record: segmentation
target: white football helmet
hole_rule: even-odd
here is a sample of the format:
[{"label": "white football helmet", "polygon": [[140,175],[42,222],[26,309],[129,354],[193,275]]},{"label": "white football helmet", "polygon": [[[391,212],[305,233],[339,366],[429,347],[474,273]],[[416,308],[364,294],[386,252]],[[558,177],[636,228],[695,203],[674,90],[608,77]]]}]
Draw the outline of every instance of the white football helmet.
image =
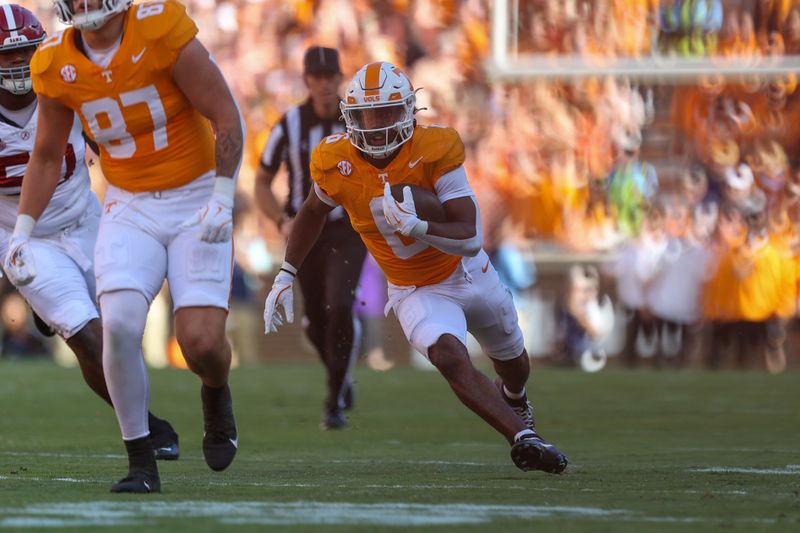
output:
[{"label": "white football helmet", "polygon": [[358,71],[348,86],[344,99],[340,104],[350,141],[357,149],[374,158],[385,158],[410,139],[414,130],[415,92],[409,79],[400,69],[387,62],[374,62],[366,65]]},{"label": "white football helmet", "polygon": [[[0,7],[0,52],[5,52],[16,49],[31,47],[36,47],[47,37],[40,23],[33,13],[19,5],[13,4],[5,4]],[[29,63],[25,63],[7,67],[0,67],[0,88],[16,95],[28,94],[32,89]]]},{"label": "white football helmet", "polygon": [[67,25],[71,25],[80,30],[93,31],[102,27],[111,16],[126,11],[131,5],[133,0],[101,0],[99,9],[88,10],[88,0],[83,0],[84,6],[83,10],[77,14],[73,12],[72,4],[72,0],[53,0],[55,6],[58,19],[63,23]]}]

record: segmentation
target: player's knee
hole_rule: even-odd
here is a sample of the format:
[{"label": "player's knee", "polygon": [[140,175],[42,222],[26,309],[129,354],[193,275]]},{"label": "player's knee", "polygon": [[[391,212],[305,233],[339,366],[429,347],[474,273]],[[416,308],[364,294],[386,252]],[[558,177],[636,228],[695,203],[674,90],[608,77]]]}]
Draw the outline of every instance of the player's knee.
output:
[{"label": "player's knee", "polygon": [[446,379],[457,375],[471,365],[466,348],[458,339],[451,335],[444,335],[439,338],[435,344],[429,347],[428,352],[429,359],[431,362]]},{"label": "player's knee", "polygon": [[195,360],[201,360],[215,357],[223,351],[224,337],[221,339],[218,334],[214,331],[198,327],[193,327],[187,329],[180,334],[177,339],[182,350],[185,355]]},{"label": "player's knee", "polygon": [[108,344],[112,354],[122,355],[128,352],[134,351],[138,354],[141,344],[142,332],[142,328],[138,325],[129,320],[125,320],[125,316],[109,316],[104,318],[104,341]]}]

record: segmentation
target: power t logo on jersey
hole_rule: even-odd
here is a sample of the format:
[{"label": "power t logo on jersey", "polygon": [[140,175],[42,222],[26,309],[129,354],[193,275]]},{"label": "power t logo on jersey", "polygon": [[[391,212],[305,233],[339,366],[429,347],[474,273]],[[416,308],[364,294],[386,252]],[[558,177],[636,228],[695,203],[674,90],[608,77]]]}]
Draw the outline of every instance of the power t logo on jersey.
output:
[{"label": "power t logo on jersey", "polygon": [[[32,59],[31,68],[34,89],[39,93],[77,110],[86,132],[100,146],[100,161],[104,175],[111,184],[131,192],[151,191],[179,187],[214,169],[214,138],[209,123],[188,101],[173,80],[172,68],[180,52],[197,34],[198,29],[181,4],[173,0],[156,0],[131,6],[125,14],[124,32],[118,49],[105,67],[95,64],[77,48],[75,28],[69,28],[44,41]],[[102,16],[101,9],[85,13],[87,21]],[[125,0],[111,1],[115,6],[125,4]],[[72,21],[77,26],[80,15],[74,14]]]}]

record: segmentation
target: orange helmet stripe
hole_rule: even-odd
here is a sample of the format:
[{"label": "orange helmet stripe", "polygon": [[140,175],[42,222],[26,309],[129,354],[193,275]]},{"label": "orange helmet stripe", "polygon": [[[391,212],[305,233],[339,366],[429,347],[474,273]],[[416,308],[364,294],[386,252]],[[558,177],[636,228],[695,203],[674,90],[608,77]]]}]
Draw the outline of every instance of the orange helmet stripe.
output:
[{"label": "orange helmet stripe", "polygon": [[375,96],[379,94],[380,88],[380,71],[381,73],[382,62],[373,62],[367,66],[365,74],[365,83],[364,87],[365,91],[365,96]]}]

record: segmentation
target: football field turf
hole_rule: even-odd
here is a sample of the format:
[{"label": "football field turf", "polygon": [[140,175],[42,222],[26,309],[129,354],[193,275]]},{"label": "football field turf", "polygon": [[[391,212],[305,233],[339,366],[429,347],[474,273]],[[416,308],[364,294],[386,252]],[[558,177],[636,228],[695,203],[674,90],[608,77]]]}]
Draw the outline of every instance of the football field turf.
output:
[{"label": "football field turf", "polygon": [[206,468],[200,448],[202,428],[198,379],[183,370],[151,371],[152,411],[170,420],[181,435],[181,460],[160,465],[163,494],[136,496],[111,495],[108,486],[126,472],[126,461],[113,413],[86,389],[77,369],[61,369],[51,364],[2,362],[0,372],[0,529],[70,527],[76,532],[96,528],[118,531],[202,531],[257,530],[270,526],[280,531],[373,531],[409,528],[419,531],[634,531],[800,531],[800,374],[677,372],[608,370],[594,375],[547,368],[535,371],[531,391],[541,433],[567,453],[572,462],[564,476],[519,471],[512,465],[505,440],[460,405],[439,375],[403,368],[380,374],[357,368],[357,406],[350,416],[352,430],[322,433],[318,428],[323,387],[321,369],[315,364],[254,366],[235,369],[231,379],[240,437],[240,454],[227,472],[215,473]]}]

